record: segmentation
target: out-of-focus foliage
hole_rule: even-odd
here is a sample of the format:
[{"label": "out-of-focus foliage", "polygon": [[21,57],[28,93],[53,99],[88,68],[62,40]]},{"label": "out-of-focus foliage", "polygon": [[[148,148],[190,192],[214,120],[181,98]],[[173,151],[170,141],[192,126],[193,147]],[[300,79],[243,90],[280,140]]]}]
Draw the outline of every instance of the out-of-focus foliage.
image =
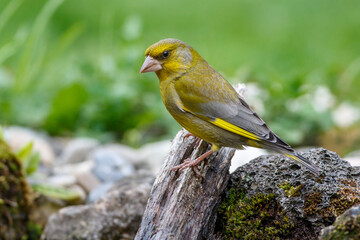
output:
[{"label": "out-of-focus foliage", "polygon": [[[233,83],[244,82],[261,92],[254,101],[249,96],[249,102],[281,137],[293,144],[315,144],[319,134],[337,126],[349,126],[358,123],[360,116],[360,96],[358,92],[360,88],[360,2],[355,0],[343,1],[328,0],[310,1],[251,1],[247,0],[217,1],[150,1],[80,0],[76,1],[56,0],[27,1],[23,0],[2,0],[0,7],[0,124],[18,124],[44,129],[55,135],[90,135],[105,140],[115,138],[133,145],[138,145],[151,140],[171,136],[180,127],[166,111],[162,104],[158,88],[158,81],[154,74],[139,75],[139,71],[146,47],[162,38],[173,37],[181,39],[193,46],[207,61]],[[341,116],[346,109],[354,119],[347,123],[342,122]],[[247,94],[252,95],[250,87]],[[344,104],[349,107],[344,110]]]},{"label": "out-of-focus foliage", "polygon": [[36,171],[39,164],[39,162],[40,156],[38,152],[34,153],[33,152],[33,142],[30,142],[22,148],[16,155],[20,161],[24,175],[30,175],[34,173]]}]

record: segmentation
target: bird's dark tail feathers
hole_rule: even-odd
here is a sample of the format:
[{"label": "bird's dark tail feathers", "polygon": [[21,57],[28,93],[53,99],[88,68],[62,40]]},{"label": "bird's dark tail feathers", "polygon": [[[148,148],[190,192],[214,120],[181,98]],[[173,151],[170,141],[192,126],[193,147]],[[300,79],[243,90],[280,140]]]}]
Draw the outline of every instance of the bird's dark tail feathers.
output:
[{"label": "bird's dark tail feathers", "polygon": [[250,144],[251,146],[263,148],[277,152],[281,153],[296,161],[304,166],[315,175],[319,175],[320,172],[318,167],[309,160],[302,156],[291,148],[292,147],[278,137],[277,135],[272,132],[271,133],[273,140],[271,141],[268,140],[264,141],[260,141],[260,146],[255,146]]},{"label": "bird's dark tail feathers", "polygon": [[287,153],[283,153],[287,156],[293,159],[298,162],[304,166],[315,175],[319,175],[319,168],[309,160],[299,154],[300,153],[295,152],[290,154]]}]

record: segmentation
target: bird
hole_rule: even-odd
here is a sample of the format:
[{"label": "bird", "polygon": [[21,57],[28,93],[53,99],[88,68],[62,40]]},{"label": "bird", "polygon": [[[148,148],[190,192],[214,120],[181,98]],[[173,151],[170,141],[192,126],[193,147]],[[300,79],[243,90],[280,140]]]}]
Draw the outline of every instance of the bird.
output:
[{"label": "bird", "polygon": [[195,170],[196,166],[207,157],[223,147],[242,149],[246,146],[261,148],[280,153],[285,155],[306,167],[314,175],[320,174],[317,166],[294,150],[291,146],[277,136],[250,106],[243,97],[239,95],[232,85],[189,45],[178,39],[167,38],[156,42],[146,49],[144,62],[141,67],[140,73],[155,72],[159,80],[161,97],[166,108],[175,120],[192,135],[211,144],[211,149],[196,159],[187,159],[181,164],[172,168],[172,171],[179,170],[180,172],[185,169],[191,167]]}]

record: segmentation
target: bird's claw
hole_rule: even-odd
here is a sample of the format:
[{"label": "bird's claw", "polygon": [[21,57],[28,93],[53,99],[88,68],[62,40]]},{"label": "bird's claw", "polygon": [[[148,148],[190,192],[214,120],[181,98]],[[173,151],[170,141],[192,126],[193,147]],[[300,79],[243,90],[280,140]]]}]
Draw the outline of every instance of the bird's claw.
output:
[{"label": "bird's claw", "polygon": [[188,133],[183,137],[186,138],[190,137],[194,137],[196,136],[190,133]]},{"label": "bird's claw", "polygon": [[174,171],[179,170],[179,172],[181,172],[185,169],[189,167],[191,167],[196,166],[190,158],[186,159],[183,163],[172,168],[171,171]]},{"label": "bird's claw", "polygon": [[202,175],[197,167],[198,166],[193,166],[192,168],[195,174],[195,176],[200,178],[204,179],[206,178]]},{"label": "bird's claw", "polygon": [[192,159],[188,158],[183,163],[172,168],[171,171],[175,171],[178,170],[179,172],[180,173],[187,168],[191,167],[195,173],[196,176],[199,177],[204,178],[201,174],[197,167],[197,163],[198,164],[195,160],[190,160]]}]

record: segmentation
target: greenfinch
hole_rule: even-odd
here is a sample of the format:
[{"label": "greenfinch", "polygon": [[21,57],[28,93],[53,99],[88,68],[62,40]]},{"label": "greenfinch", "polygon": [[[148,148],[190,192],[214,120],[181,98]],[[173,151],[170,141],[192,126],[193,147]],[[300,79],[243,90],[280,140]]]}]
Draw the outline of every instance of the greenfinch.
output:
[{"label": "greenfinch", "polygon": [[155,72],[159,80],[161,96],[164,104],[168,111],[178,123],[192,134],[213,145],[210,150],[194,160],[188,159],[171,170],[182,169],[195,166],[208,156],[217,151],[222,147],[229,147],[241,149],[245,146],[249,146],[266,149],[284,154],[303,165],[314,174],[318,174],[319,170],[313,163],[296,152],[285,142],[277,136],[235,90],[229,82],[203,59],[191,46],[177,39],[164,39],[150,46],[145,53],[145,60],[139,73]]}]

